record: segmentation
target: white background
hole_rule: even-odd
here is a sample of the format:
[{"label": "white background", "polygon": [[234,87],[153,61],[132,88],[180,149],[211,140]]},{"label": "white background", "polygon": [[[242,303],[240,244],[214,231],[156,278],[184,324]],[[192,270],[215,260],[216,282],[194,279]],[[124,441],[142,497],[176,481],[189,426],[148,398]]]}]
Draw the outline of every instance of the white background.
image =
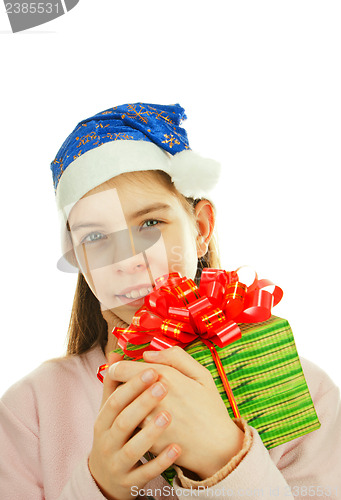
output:
[{"label": "white background", "polygon": [[0,7],[1,91],[1,281],[2,293],[0,368],[0,394],[46,359],[63,354],[76,277],[57,270],[56,263],[60,256],[59,235],[50,164],[62,143],[80,120],[113,106],[128,102],[181,103],[189,118],[185,124],[192,149],[223,162],[223,176],[214,198],[218,211],[218,229],[224,268],[231,270],[246,263],[283,288],[284,297],[273,313],[287,318],[292,326],[299,354],[321,366],[341,386],[340,352],[340,201],[340,128],[341,104],[340,91],[341,5],[339,1],[211,1],[145,1],[81,0],[68,14],[47,24],[13,35],[2,3]]}]

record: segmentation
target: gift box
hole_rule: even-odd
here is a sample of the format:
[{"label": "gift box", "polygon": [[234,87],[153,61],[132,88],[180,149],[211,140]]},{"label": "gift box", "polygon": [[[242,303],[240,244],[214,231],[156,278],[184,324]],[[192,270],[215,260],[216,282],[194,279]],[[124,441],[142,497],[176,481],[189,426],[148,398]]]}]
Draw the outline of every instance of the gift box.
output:
[{"label": "gift box", "polygon": [[[113,352],[124,354],[124,359],[142,361],[143,350],[159,349],[179,344],[195,359],[209,370],[231,418],[240,416],[258,431],[265,447],[269,449],[318,429],[320,425],[304,376],[296,348],[293,334],[288,321],[270,314],[272,305],[281,299],[282,293],[278,287],[273,287],[272,293],[264,289],[271,283],[257,278],[249,288],[241,284],[236,273],[228,273],[216,270],[205,270],[199,290],[192,281],[178,277],[172,284],[167,277],[162,286],[149,296],[144,305],[135,315],[132,324],[126,330],[118,329],[113,332],[118,338],[120,347]],[[162,474],[171,485],[175,472],[172,467]]]}]

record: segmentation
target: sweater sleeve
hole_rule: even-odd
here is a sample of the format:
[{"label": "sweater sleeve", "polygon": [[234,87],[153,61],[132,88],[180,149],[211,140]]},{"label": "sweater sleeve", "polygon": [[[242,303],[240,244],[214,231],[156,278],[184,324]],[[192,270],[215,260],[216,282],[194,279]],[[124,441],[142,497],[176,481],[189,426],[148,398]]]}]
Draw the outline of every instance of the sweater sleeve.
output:
[{"label": "sweater sleeve", "polygon": [[105,498],[97,486],[95,482],[92,477],[88,467],[88,456],[82,460],[74,470],[71,477],[65,486],[61,494],[58,498],[58,500],[104,500]]},{"label": "sweater sleeve", "polygon": [[[181,475],[174,478],[173,484],[178,497],[187,496],[193,496],[201,498],[220,496],[271,499],[275,497],[281,500],[293,498],[317,497],[333,499],[339,498],[341,494],[341,477],[339,473],[341,469],[341,419],[340,396],[339,390],[322,370],[318,369],[315,373],[316,384],[312,384],[313,392],[312,397],[321,425],[319,429],[275,448],[269,452],[264,446],[256,429],[248,426],[252,436],[250,448],[234,469],[228,471],[226,477],[222,477],[223,469],[217,472],[213,477],[201,482],[192,480]],[[312,364],[308,364],[307,372],[310,372]]]}]

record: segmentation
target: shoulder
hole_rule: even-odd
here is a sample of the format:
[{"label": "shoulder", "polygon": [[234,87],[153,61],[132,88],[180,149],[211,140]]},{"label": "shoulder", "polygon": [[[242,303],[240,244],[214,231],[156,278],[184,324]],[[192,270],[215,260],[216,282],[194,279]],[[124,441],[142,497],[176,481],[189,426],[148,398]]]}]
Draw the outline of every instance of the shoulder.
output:
[{"label": "shoulder", "polygon": [[[300,358],[301,363],[308,387],[321,427],[316,431],[308,435],[305,440],[311,449],[319,443],[321,448],[328,450],[331,457],[335,452],[335,446],[341,449],[341,434],[339,431],[341,424],[341,409],[340,390],[330,377],[324,370],[314,363],[304,358]],[[341,464],[341,455],[334,460]]]},{"label": "shoulder", "polygon": [[97,347],[81,355],[69,356],[48,360],[10,387],[1,398],[2,412],[10,413],[18,418],[22,423],[29,422],[33,427],[31,432],[38,433],[39,421],[39,415],[46,413],[49,407],[51,411],[60,409],[69,401],[78,401],[85,392],[93,394],[97,393],[101,385],[96,376],[97,367],[105,361],[105,357],[100,348]]},{"label": "shoulder", "polygon": [[105,362],[105,358],[99,346],[83,354],[77,355],[68,355],[63,357],[51,359],[46,361],[13,385],[10,388],[4,395],[5,400],[12,392],[25,391],[29,389],[37,390],[52,383],[57,383],[59,387],[65,379],[74,383],[81,382],[84,377],[93,375],[94,370],[96,379],[96,371],[98,364]]},{"label": "shoulder", "polygon": [[311,361],[305,358],[300,357],[301,366],[312,398],[315,403],[319,401],[324,398],[326,394],[331,393],[339,394],[339,388],[334,382],[328,374],[320,367]]}]

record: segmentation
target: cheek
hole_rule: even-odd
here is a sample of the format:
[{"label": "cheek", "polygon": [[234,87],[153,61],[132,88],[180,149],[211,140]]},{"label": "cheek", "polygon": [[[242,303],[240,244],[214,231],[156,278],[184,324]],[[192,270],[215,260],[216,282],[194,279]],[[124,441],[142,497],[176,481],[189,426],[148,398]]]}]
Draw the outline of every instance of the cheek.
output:
[{"label": "cheek", "polygon": [[168,252],[170,267],[172,272],[179,272],[183,276],[190,278],[194,278],[197,268],[197,256],[195,243],[192,238],[184,234],[184,237],[168,248]]},{"label": "cheek", "polygon": [[113,280],[112,275],[107,268],[100,268],[92,271],[84,276],[91,290],[98,300],[100,302],[102,310],[111,309],[115,308],[121,305],[121,303],[117,297],[112,293],[113,287]]},{"label": "cheek", "polygon": [[159,277],[163,275],[168,273],[169,267],[169,257],[165,241],[162,236],[158,241],[158,242],[148,249],[145,252],[146,259],[151,273],[154,280]]},{"label": "cheek", "polygon": [[152,247],[145,252],[148,262],[149,267],[154,279],[170,272],[178,272],[183,276],[194,277],[197,269],[197,256],[195,240],[189,228],[187,233],[185,229],[180,232],[177,230],[164,232],[161,239]]}]

